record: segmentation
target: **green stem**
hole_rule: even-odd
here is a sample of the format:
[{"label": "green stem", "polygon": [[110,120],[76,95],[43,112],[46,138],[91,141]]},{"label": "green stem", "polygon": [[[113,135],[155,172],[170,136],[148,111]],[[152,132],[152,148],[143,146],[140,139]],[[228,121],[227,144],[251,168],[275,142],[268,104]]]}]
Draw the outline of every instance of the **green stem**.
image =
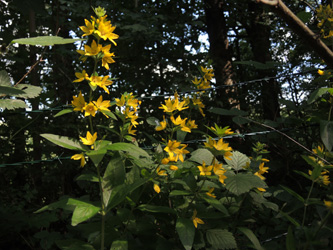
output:
[{"label": "green stem", "polygon": [[100,172],[100,167],[98,164],[97,169],[97,173],[99,180],[99,184],[101,199],[101,214],[102,218],[101,223],[101,250],[104,250],[104,246],[105,232],[105,215],[106,217],[105,205],[103,193],[102,178]]},{"label": "green stem", "polygon": [[330,210],[325,217],[321,222],[318,228],[315,232],[313,238],[315,239],[317,235],[321,229],[326,223],[330,216],[330,212],[331,214]]},{"label": "green stem", "polygon": [[302,222],[302,228],[304,227],[306,215],[308,203],[308,201],[312,192],[314,185],[314,181],[312,181],[312,185],[311,186],[307,197],[304,204],[305,205],[304,210]]}]

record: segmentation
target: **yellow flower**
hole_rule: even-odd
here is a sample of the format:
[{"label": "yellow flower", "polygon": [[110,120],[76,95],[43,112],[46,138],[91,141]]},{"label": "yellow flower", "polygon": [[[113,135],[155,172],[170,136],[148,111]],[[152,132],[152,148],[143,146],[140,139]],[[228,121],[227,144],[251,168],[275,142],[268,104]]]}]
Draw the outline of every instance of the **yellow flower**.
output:
[{"label": "yellow flower", "polygon": [[86,103],[83,96],[82,95],[81,90],[78,96],[79,97],[73,96],[73,101],[71,102],[73,107],[74,107],[74,111],[79,111],[83,112],[84,108],[86,105]]},{"label": "yellow flower", "polygon": [[119,98],[115,98],[116,104],[116,105],[120,107],[124,106],[126,101],[125,102],[125,98],[123,94],[119,100]]},{"label": "yellow flower", "polygon": [[93,33],[95,29],[94,26],[95,26],[95,22],[93,21],[90,23],[86,18],[85,20],[85,25],[87,26],[80,26],[80,29],[85,33],[81,36],[87,36]]},{"label": "yellow flower", "polygon": [[159,176],[167,176],[166,170],[161,170],[160,167],[157,167],[156,171]]},{"label": "yellow flower", "polygon": [[[84,55],[87,56],[94,56],[98,54],[102,49],[102,45],[100,44],[97,45],[96,41],[94,39],[91,44],[91,46],[85,45],[84,48],[85,48]],[[79,53],[81,54],[80,51]]]},{"label": "yellow flower", "polygon": [[328,201],[324,200],[324,203],[327,208],[332,212],[333,212],[333,202],[332,201]]},{"label": "yellow flower", "polygon": [[[186,125],[182,126],[181,129],[183,131],[191,133],[191,130],[197,128],[198,126],[199,125],[195,124],[195,120],[188,120],[186,123]],[[185,122],[186,117],[184,120]]]},{"label": "yellow flower", "polygon": [[110,101],[111,100],[104,100],[103,102],[103,99],[102,94],[98,99],[97,101],[93,101],[93,102],[97,108],[98,110],[103,111],[111,111],[107,108],[111,106]]},{"label": "yellow flower", "polygon": [[82,73],[77,72],[76,71],[75,76],[78,78],[72,82],[80,82],[85,80],[89,78],[89,77],[85,70],[83,70]]},{"label": "yellow flower", "polygon": [[263,175],[258,172],[257,171],[254,175],[258,176],[261,180],[265,180],[266,178],[263,176],[261,176]]},{"label": "yellow flower", "polygon": [[212,149],[212,147],[213,149],[215,144],[216,146],[216,143],[213,139],[209,137],[208,140],[208,142],[204,142],[205,147],[210,148]]},{"label": "yellow flower", "polygon": [[201,82],[201,81],[199,78],[198,80],[196,76],[194,80],[192,80],[192,83],[196,85],[197,87]]},{"label": "yellow flower", "polygon": [[[189,151],[185,149],[188,146],[175,140],[171,141],[172,140],[169,140],[167,145],[164,149],[164,151],[168,152],[169,156],[169,159],[173,159],[173,161],[178,161],[178,159],[183,162],[184,162],[184,158],[183,155],[189,153]],[[178,148],[181,147],[183,148]]]},{"label": "yellow flower", "polygon": [[314,153],[318,155],[319,154],[323,154],[324,150],[324,148],[320,146],[316,147],[318,148],[312,149],[312,150]]},{"label": "yellow flower", "polygon": [[233,148],[229,147],[229,143],[224,143],[222,137],[221,140],[220,138],[216,144],[214,144],[214,148],[219,151],[231,151],[232,149]]},{"label": "yellow flower", "polygon": [[213,69],[208,69],[201,66],[200,66],[203,73],[204,73],[204,77],[203,75],[204,79],[206,79],[208,81],[210,81],[214,76]]},{"label": "yellow flower", "polygon": [[323,75],[326,73],[322,70],[318,69],[318,74],[322,76]]},{"label": "yellow flower", "polygon": [[170,160],[168,159],[170,158],[163,158],[161,161],[162,164],[164,165],[168,164]]},{"label": "yellow flower", "polygon": [[94,133],[94,135],[90,135],[92,134],[88,131],[86,135],[86,138],[80,136],[80,138],[83,144],[86,145],[93,145],[95,142],[97,138],[97,132]]},{"label": "yellow flower", "polygon": [[213,194],[214,188],[210,188],[208,192],[206,192],[206,196],[207,195],[213,198],[215,198],[217,197]]},{"label": "yellow flower", "polygon": [[258,171],[261,175],[265,173],[268,173],[267,169],[268,171],[269,167],[264,167],[264,162],[260,163],[259,167],[259,171]]},{"label": "yellow flower", "polygon": [[115,46],[117,45],[115,41],[114,40],[119,38],[119,36],[112,31],[114,31],[116,27],[111,25],[111,21],[107,21],[106,19],[107,15],[105,15],[96,20],[97,26],[98,24],[98,28],[99,29],[95,30],[95,34],[96,34],[100,37],[105,40],[109,39]]},{"label": "yellow flower", "polygon": [[109,64],[113,63],[115,62],[112,57],[114,57],[114,53],[110,53],[109,51],[111,47],[111,44],[110,44],[106,46],[101,49],[102,53],[103,51],[102,66],[105,67],[108,71],[109,69]]},{"label": "yellow flower", "polygon": [[154,189],[156,193],[160,193],[161,190],[160,189],[159,185],[158,185],[154,183],[153,188]]},{"label": "yellow flower", "polygon": [[257,188],[257,190],[259,190],[261,192],[265,192],[267,190],[263,188]]},{"label": "yellow flower", "polygon": [[185,123],[187,118],[183,119],[181,119],[180,114],[175,120],[174,116],[171,116],[170,119],[173,123],[174,125],[179,126],[177,125],[185,126]]},{"label": "yellow flower", "polygon": [[224,169],[222,167],[222,163],[218,164],[220,163],[215,159],[214,158],[213,167],[213,172],[217,175],[218,175],[217,172],[222,169]]},{"label": "yellow flower", "polygon": [[193,225],[194,223],[195,228],[197,228],[198,224],[204,224],[204,223],[201,219],[197,217],[197,210],[194,210],[192,217]]},{"label": "yellow flower", "polygon": [[169,169],[173,171],[177,171],[178,169],[178,167],[174,165],[170,165],[169,168]]},{"label": "yellow flower", "polygon": [[85,116],[87,116],[91,115],[91,116],[95,117],[95,115],[97,111],[97,107],[91,102],[90,103],[86,105],[83,109],[84,111],[85,109]]},{"label": "yellow flower", "polygon": [[138,130],[133,130],[132,127],[133,129],[133,125],[130,125],[128,129],[128,134],[130,134],[135,136],[137,131]]},{"label": "yellow flower", "polygon": [[204,161],[203,162],[202,166],[197,166],[200,172],[200,175],[209,176],[211,175],[211,170],[212,172],[213,167],[214,166],[210,165],[206,167],[206,165]]},{"label": "yellow flower", "polygon": [[160,125],[156,126],[155,130],[158,131],[164,130],[165,129],[167,125],[167,121],[165,120],[165,116],[163,116],[163,121],[159,122],[159,124]]},{"label": "yellow flower", "polygon": [[163,106],[159,107],[159,109],[163,109],[164,111],[165,112],[170,113],[176,110],[176,106],[175,108],[174,103],[171,99],[170,97],[168,100],[165,100],[165,106],[164,104],[160,104]]},{"label": "yellow flower", "polygon": [[85,159],[84,154],[82,153],[80,154],[76,154],[71,157],[71,159],[76,160],[81,160],[80,165],[82,167],[84,166],[86,162]]}]

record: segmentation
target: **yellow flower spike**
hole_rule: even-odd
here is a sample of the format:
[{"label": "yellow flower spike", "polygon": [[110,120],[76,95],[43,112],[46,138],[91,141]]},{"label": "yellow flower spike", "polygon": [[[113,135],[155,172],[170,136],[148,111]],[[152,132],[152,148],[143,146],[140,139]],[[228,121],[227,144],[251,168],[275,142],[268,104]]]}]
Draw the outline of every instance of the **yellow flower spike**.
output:
[{"label": "yellow flower spike", "polygon": [[155,127],[156,132],[157,131],[161,131],[165,129],[167,125],[167,121],[165,120],[165,116],[163,116],[163,121],[160,122],[158,126]]},{"label": "yellow flower spike", "polygon": [[85,36],[91,35],[94,31],[95,30],[94,25],[95,27],[95,22],[93,21],[90,23],[87,19],[83,20],[85,21],[85,25],[87,26],[82,26],[78,27],[85,33],[82,36],[82,37]]},{"label": "yellow flower spike", "polygon": [[195,228],[197,228],[198,224],[204,224],[204,221],[197,217],[197,212],[196,208],[193,212],[192,219],[193,225],[194,223]]},{"label": "yellow flower spike", "polygon": [[213,168],[213,167],[214,166],[210,165],[206,167],[206,165],[204,161],[203,162],[202,166],[197,166],[200,172],[200,175],[206,176],[210,176],[212,174],[211,172]]},{"label": "yellow flower spike", "polygon": [[85,116],[90,116],[90,115],[94,117],[95,117],[95,115],[98,109],[97,108],[91,101],[90,103],[86,105],[83,109],[85,112]]},{"label": "yellow flower spike", "polygon": [[89,77],[85,70],[83,70],[82,73],[78,72],[75,73],[75,76],[78,78],[72,82],[79,82],[89,79]]},{"label": "yellow flower spike", "polygon": [[178,167],[174,165],[170,165],[169,168],[169,169],[173,171],[177,171],[178,169]]},{"label": "yellow flower spike", "polygon": [[76,160],[81,160],[80,165],[82,167],[84,167],[85,163],[86,163],[85,158],[83,153],[79,154],[76,154],[71,157],[71,159]]},{"label": "yellow flower spike", "polygon": [[154,183],[153,188],[156,193],[160,193],[161,189],[160,189],[159,185],[158,185]]},{"label": "yellow flower spike", "polygon": [[84,110],[85,105],[86,107],[86,103],[84,97],[82,95],[81,90],[78,96],[79,97],[73,96],[72,106],[75,108],[72,110],[76,111],[80,111],[83,112]]},{"label": "yellow flower spike", "polygon": [[103,102],[103,99],[102,94],[98,99],[97,101],[93,101],[93,102],[99,111],[111,111],[107,108],[111,106],[110,101],[111,100],[104,100]]},{"label": "yellow flower spike", "polygon": [[90,135],[92,134],[88,131],[86,135],[86,138],[80,136],[80,138],[83,144],[86,145],[93,145],[95,142],[97,138],[97,132],[94,133],[94,135]]},{"label": "yellow flower spike", "polygon": [[212,188],[214,187],[210,188],[208,192],[206,192],[206,196],[207,195],[213,198],[215,198],[217,197],[213,194],[214,188]]}]

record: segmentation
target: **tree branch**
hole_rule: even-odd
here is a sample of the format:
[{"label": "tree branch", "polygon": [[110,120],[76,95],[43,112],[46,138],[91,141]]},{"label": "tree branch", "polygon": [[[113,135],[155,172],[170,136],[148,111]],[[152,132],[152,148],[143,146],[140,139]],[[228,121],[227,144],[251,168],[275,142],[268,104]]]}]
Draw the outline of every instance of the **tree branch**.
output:
[{"label": "tree branch", "polygon": [[310,45],[313,50],[321,57],[330,68],[333,68],[333,52],[327,47],[325,43],[323,43],[319,36],[310,30],[281,0],[257,0],[257,1],[274,7],[274,11],[288,24],[289,28],[301,37],[306,43]]}]

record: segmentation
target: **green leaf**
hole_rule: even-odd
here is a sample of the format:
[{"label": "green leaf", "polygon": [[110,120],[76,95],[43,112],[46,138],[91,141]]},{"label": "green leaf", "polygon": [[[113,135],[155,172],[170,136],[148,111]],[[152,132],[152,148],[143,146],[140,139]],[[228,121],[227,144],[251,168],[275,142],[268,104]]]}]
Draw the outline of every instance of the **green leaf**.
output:
[{"label": "green leaf", "polygon": [[114,240],[112,244],[110,250],[128,250],[128,241],[124,240]]},{"label": "green leaf", "polygon": [[77,181],[82,181],[82,180],[94,182],[99,182],[99,179],[97,175],[95,174],[87,173],[89,174],[83,174],[77,177],[76,180]]},{"label": "green leaf", "polygon": [[329,121],[321,120],[320,123],[320,133],[321,139],[323,143],[329,152],[331,152],[333,147],[333,121]]},{"label": "green leaf", "polygon": [[68,201],[67,205],[74,205],[76,206],[73,213],[72,217],[72,221],[71,225],[74,226],[78,225],[78,224],[83,222],[91,218],[97,214],[100,210],[100,207],[95,206],[92,204],[91,203],[75,199],[70,198]]},{"label": "green leaf", "polygon": [[14,95],[17,97],[26,98],[26,99],[30,98],[34,98],[38,96],[41,93],[42,89],[41,87],[31,85],[27,84],[20,84],[16,87],[19,89],[25,92],[22,94]]},{"label": "green leaf", "polygon": [[146,121],[149,125],[156,126],[160,125],[160,123],[159,119],[158,119],[155,117],[148,117],[146,120]]},{"label": "green leaf", "polygon": [[95,250],[95,248],[91,245],[85,242],[79,240],[73,239],[67,239],[65,240],[58,240],[56,241],[56,245],[62,250]]},{"label": "green leaf", "polygon": [[54,210],[60,208],[64,209],[65,210],[70,210],[70,211],[74,210],[75,206],[67,204],[69,199],[68,197],[64,197],[59,200],[59,201],[49,204],[34,212],[34,213],[38,213],[50,210]]},{"label": "green leaf", "polygon": [[233,151],[232,154],[232,156],[230,156],[231,160],[224,158],[227,164],[236,171],[241,170],[245,167],[246,167],[246,165],[250,163],[250,159],[244,154],[240,152],[236,151]]},{"label": "green leaf", "polygon": [[286,218],[296,227],[300,227],[300,224],[296,221],[297,220],[293,218],[286,213],[280,210],[279,212],[282,216]]},{"label": "green leaf", "polygon": [[194,194],[190,191],[184,190],[173,190],[169,193],[169,197],[176,196],[182,196],[190,195]]},{"label": "green leaf", "polygon": [[303,203],[305,202],[304,198],[291,189],[285,186],[280,185],[282,188],[290,194]]},{"label": "green leaf", "polygon": [[297,13],[297,17],[304,23],[308,23],[312,17],[312,13],[304,11],[300,11],[302,12]]},{"label": "green leaf", "polygon": [[107,149],[110,150],[119,151],[123,151],[127,152],[133,156],[140,158],[141,157],[145,157],[150,158],[149,154],[146,151],[135,145],[130,143],[126,143],[121,142],[117,143],[114,143],[107,146]]},{"label": "green leaf", "polygon": [[73,150],[86,151],[90,149],[84,145],[77,140],[75,139],[64,136],[62,136],[51,134],[43,134],[39,135],[41,136],[55,144],[62,147]]},{"label": "green leaf", "polygon": [[83,41],[86,39],[76,39],[64,38],[57,36],[36,36],[38,37],[27,38],[23,38],[15,39],[11,41],[12,45],[14,43],[29,45],[36,45],[47,46],[51,46],[59,44],[66,44],[73,43],[79,41]]},{"label": "green leaf", "polygon": [[317,89],[313,92],[311,93],[307,102],[309,103],[307,104],[310,104],[314,102],[323,95],[327,93],[328,91],[329,93],[330,88],[321,88]]},{"label": "green leaf", "polygon": [[207,197],[203,197],[204,200],[215,208],[221,212],[226,215],[229,215],[229,213],[225,206],[218,200],[213,198],[214,197],[205,196]]},{"label": "green leaf", "polygon": [[10,87],[12,86],[10,78],[8,74],[5,70],[1,70],[0,73],[0,86],[6,86]]},{"label": "green leaf", "polygon": [[69,113],[73,112],[73,109],[65,109],[58,112],[58,113],[54,115],[54,117],[58,117]]},{"label": "green leaf", "polygon": [[242,125],[250,122],[247,118],[240,116],[236,116],[232,118],[232,121],[239,125]]},{"label": "green leaf", "polygon": [[231,176],[226,179],[225,178],[226,189],[236,195],[240,195],[244,193],[248,192],[253,188],[265,188],[266,186],[265,182],[263,181],[258,177],[250,173],[238,173],[238,174]]},{"label": "green leaf", "polygon": [[203,164],[203,161],[208,165],[212,163],[214,156],[208,149],[197,149],[191,153],[191,157],[188,159],[191,161],[198,162],[196,163]]},{"label": "green leaf", "polygon": [[125,174],[126,174],[124,161],[119,154],[115,154],[115,156],[109,162],[104,174],[102,183],[103,191],[103,195],[105,204],[108,204],[110,197],[112,188],[113,188],[120,185],[124,183],[125,179]]},{"label": "green leaf", "polygon": [[289,250],[296,250],[295,244],[295,240],[293,234],[292,228],[290,225],[288,228],[288,232],[286,238],[286,249]]},{"label": "green leaf", "polygon": [[111,111],[101,110],[101,112],[114,120],[119,120],[117,118]]},{"label": "green leaf", "polygon": [[183,245],[186,250],[191,250],[194,241],[195,233],[195,228],[192,221],[190,219],[184,218],[178,218],[176,224],[176,230],[179,236],[179,238]]},{"label": "green leaf", "polygon": [[25,92],[15,87],[7,86],[1,86],[0,84],[0,94],[3,94],[13,96],[21,94],[25,94],[23,93]]},{"label": "green leaf", "polygon": [[96,167],[97,167],[104,157],[104,156],[107,152],[107,150],[105,149],[100,149],[98,150],[92,150],[88,152],[86,152],[86,154],[92,161]]},{"label": "green leaf", "polygon": [[237,245],[234,237],[232,233],[226,230],[220,229],[209,229],[211,230],[207,230],[206,235],[207,240],[214,248],[219,249],[233,249],[237,248]]},{"label": "green leaf", "polygon": [[11,99],[0,99],[0,107],[1,109],[5,109],[12,110],[20,108],[28,108],[28,107],[25,102],[21,100]]},{"label": "green leaf", "polygon": [[158,206],[146,204],[143,204],[137,207],[137,209],[138,209],[145,212],[160,213],[176,214],[176,211],[174,209],[164,206]]},{"label": "green leaf", "polygon": [[208,110],[209,112],[221,115],[230,116],[247,116],[248,114],[249,113],[235,108],[228,110],[220,108],[212,108]]},{"label": "green leaf", "polygon": [[255,249],[260,250],[264,250],[264,249],[261,245],[258,239],[253,232],[253,231],[247,228],[242,227],[238,227],[239,232],[240,231],[248,237],[248,238],[252,243]]}]

